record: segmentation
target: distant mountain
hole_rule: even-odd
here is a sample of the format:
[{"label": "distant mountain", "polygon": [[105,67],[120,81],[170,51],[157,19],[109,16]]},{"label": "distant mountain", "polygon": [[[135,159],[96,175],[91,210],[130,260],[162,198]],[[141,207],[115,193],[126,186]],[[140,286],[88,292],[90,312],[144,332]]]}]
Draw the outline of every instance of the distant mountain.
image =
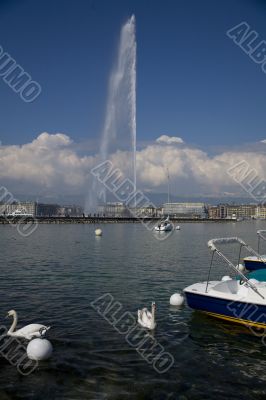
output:
[{"label": "distant mountain", "polygon": [[[250,197],[235,197],[226,195],[216,196],[199,196],[201,195],[195,196],[187,195],[180,196],[176,196],[170,195],[170,202],[200,202],[212,205],[216,205],[221,203],[238,204],[246,204],[257,203]],[[144,194],[151,200],[151,202],[157,206],[159,206],[167,202],[167,194],[163,193],[153,193],[149,192]]]},{"label": "distant mountain", "polygon": [[83,207],[84,207],[85,201],[85,197],[81,195],[76,195],[56,196],[50,195],[52,196],[34,195],[16,195],[16,199],[20,201],[34,201],[40,203],[52,204],[67,205],[79,205]]}]

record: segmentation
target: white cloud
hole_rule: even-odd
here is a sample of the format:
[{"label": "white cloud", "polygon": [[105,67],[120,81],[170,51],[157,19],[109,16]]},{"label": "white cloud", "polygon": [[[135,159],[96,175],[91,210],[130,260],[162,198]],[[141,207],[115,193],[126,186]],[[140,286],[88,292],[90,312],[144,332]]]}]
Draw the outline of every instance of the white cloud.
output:
[{"label": "white cloud", "polygon": [[156,139],[156,141],[157,143],[162,144],[164,143],[168,145],[175,144],[182,144],[184,143],[183,139],[179,137],[175,137],[173,136],[171,137],[167,135],[163,135]]},{"label": "white cloud", "polygon": [[[157,138],[157,143],[151,144],[137,152],[137,178],[138,188],[142,190],[148,190],[160,192],[166,190],[167,180],[166,169],[169,169],[171,181],[171,190],[173,194],[210,193],[219,195],[224,192],[241,193],[242,189],[227,173],[228,169],[240,161],[245,160],[255,172],[259,179],[265,179],[266,163],[266,158],[264,154],[254,150],[250,151],[226,151],[212,158],[205,152],[195,148],[189,148],[185,146],[176,146],[174,141],[166,146],[164,139],[161,144]],[[99,159],[98,155],[90,156],[81,156],[76,149],[77,147],[66,134],[55,134],[43,133],[30,143],[19,146],[0,146],[0,178],[1,184],[6,186],[8,190],[25,194],[48,193],[86,195],[91,187],[91,176],[90,171],[97,163]],[[110,156],[115,166],[123,171],[125,176],[131,176],[132,170],[129,164],[129,154],[123,151],[118,151]]]},{"label": "white cloud", "polygon": [[[233,180],[227,172],[230,167],[243,160],[247,162],[251,169],[254,169],[256,175],[261,179],[265,178],[266,162],[265,155],[258,152],[225,152],[214,157],[210,157],[206,152],[194,148],[170,146],[166,147],[155,145],[151,145],[137,153],[138,175],[141,182],[154,188],[166,185],[166,169],[169,169],[171,180],[176,188],[176,193],[183,194],[184,185],[192,191],[197,192],[203,189],[208,192],[219,193],[233,187],[240,193],[241,189]],[[181,182],[181,186],[177,185]]]},{"label": "white cloud", "polygon": [[260,141],[261,143],[265,143],[266,145],[266,139]]},{"label": "white cloud", "polygon": [[71,148],[72,141],[68,136],[60,133],[52,135],[47,133],[43,133],[30,143],[19,146],[4,146],[0,148],[0,176],[1,182],[14,182],[13,188],[19,183],[22,183],[26,193],[31,191],[42,189],[42,190],[49,189],[60,191],[66,189],[79,189],[85,184],[88,168],[92,166],[93,162],[93,157],[79,157]]}]

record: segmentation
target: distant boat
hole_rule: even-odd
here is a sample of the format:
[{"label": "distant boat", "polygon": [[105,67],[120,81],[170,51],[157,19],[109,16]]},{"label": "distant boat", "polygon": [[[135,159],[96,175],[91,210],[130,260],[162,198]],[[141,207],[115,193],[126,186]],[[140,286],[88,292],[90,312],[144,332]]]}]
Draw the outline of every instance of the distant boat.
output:
[{"label": "distant boat", "polygon": [[18,209],[16,210],[11,213],[7,214],[7,216],[24,216],[33,217],[33,214],[25,212],[26,211]]},{"label": "distant boat", "polygon": [[266,255],[259,255],[260,251],[260,241],[261,239],[265,241],[266,241],[266,237],[262,234],[264,233],[265,235],[266,231],[266,230],[259,230],[257,231],[258,239],[258,255],[256,256],[249,256],[244,258],[243,261],[246,269],[250,271],[253,271],[261,269],[266,269]]},{"label": "distant boat", "polygon": [[172,231],[173,227],[173,224],[170,222],[169,215],[164,221],[160,223],[156,226],[154,227],[155,231],[165,232],[168,231]]},{"label": "distant boat", "polygon": [[[165,220],[161,222],[156,226],[154,227],[155,231],[161,232],[172,231],[173,229],[173,225],[170,221],[169,214],[168,216]],[[170,179],[169,174],[169,170],[167,167],[167,171],[168,189],[168,205],[170,202],[170,186],[169,181]]]}]

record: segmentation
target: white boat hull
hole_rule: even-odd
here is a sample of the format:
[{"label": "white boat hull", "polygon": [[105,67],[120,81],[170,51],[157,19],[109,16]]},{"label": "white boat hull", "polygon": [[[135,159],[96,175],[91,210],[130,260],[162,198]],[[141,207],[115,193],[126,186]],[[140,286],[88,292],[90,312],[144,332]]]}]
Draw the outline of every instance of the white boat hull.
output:
[{"label": "white boat hull", "polygon": [[155,231],[162,232],[171,231],[173,229],[172,224],[170,224],[168,223],[167,225],[157,226],[155,228],[154,227]]}]

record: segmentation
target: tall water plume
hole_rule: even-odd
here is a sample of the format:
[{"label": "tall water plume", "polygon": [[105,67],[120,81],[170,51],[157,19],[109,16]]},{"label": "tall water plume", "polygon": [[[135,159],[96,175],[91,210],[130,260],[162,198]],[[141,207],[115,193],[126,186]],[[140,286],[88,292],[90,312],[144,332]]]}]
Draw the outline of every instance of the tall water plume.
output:
[{"label": "tall water plume", "polygon": [[[116,62],[111,72],[109,84],[106,111],[102,137],[100,145],[100,161],[102,162],[111,158],[116,167],[120,169],[125,177],[131,179],[136,189],[136,46],[135,23],[135,17],[133,14],[122,27],[120,35],[117,58]],[[91,208],[100,202],[106,202],[107,196],[105,187],[94,180],[89,203]]]}]

